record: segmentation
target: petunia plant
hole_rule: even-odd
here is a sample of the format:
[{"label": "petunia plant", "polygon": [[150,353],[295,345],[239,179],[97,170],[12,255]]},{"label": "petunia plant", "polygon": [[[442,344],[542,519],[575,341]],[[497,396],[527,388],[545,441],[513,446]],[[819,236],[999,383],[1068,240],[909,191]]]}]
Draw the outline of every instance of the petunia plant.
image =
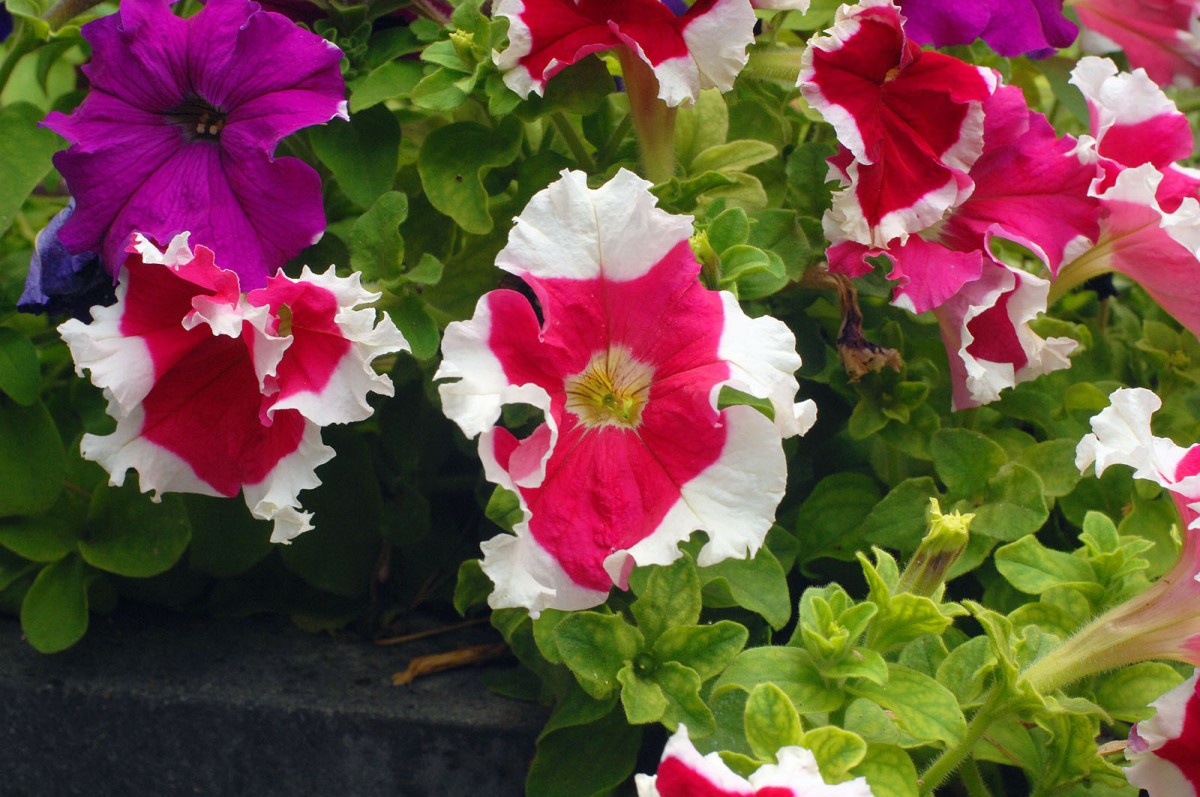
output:
[{"label": "petunia plant", "polygon": [[0,7],[0,602],[35,649],[51,654],[79,642],[94,616],[133,600],[230,617],[265,611],[368,640],[390,634],[416,610],[450,626],[462,615],[489,625],[512,654],[484,676],[497,693],[543,704],[550,718],[530,754],[527,794],[890,797],[1003,794],[1076,797],[1197,794],[1200,441],[1200,174],[1193,156],[1200,101],[1196,2],[860,0],[413,0],[321,2],[19,0]]}]

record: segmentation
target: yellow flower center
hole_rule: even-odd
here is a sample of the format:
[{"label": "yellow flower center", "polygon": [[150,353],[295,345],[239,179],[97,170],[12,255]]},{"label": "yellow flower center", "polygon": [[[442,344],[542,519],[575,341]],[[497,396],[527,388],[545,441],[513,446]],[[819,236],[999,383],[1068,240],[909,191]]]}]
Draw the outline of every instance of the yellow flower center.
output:
[{"label": "yellow flower center", "polygon": [[581,373],[566,378],[564,385],[566,396],[566,409],[574,413],[586,427],[615,426],[633,429],[640,424],[642,412],[649,398],[653,370],[651,366],[638,360],[623,346],[612,346],[608,350],[597,352]]}]

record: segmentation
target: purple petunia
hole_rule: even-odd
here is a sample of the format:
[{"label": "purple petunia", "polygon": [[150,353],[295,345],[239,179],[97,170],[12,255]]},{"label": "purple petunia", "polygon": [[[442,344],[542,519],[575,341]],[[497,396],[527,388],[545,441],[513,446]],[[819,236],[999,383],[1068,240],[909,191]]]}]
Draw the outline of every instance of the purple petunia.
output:
[{"label": "purple petunia", "polygon": [[968,3],[957,0],[898,0],[907,21],[905,30],[910,39],[922,44],[931,44],[937,47],[969,44],[980,38],[999,54],[1010,57],[1026,54],[1036,57],[1050,56],[1056,49],[1071,45],[1079,30],[1062,13],[1063,0],[977,0]]},{"label": "purple petunia", "polygon": [[325,224],[319,175],[295,157],[273,158],[278,142],[296,130],[347,115],[339,63],[342,53],[334,45],[247,0],[210,0],[201,12],[186,20],[173,15],[166,0],[124,0],[117,13],[84,25],[83,34],[93,48],[93,61],[84,68],[92,90],[71,116],[52,112],[44,123],[73,144],[54,158],[79,206],[58,235],[70,252],[97,251],[112,274],[121,266],[129,237],[135,230],[165,245],[180,231],[190,230],[193,243],[236,254],[242,289],[260,288],[285,262],[321,237]]},{"label": "purple petunia", "polygon": [[56,215],[38,235],[24,290],[17,305],[19,311],[37,314],[69,314],[86,322],[91,320],[90,308],[95,305],[109,305],[116,301],[113,282],[97,255],[91,252],[73,254],[59,241],[58,232],[74,212],[75,204],[73,198],[65,209]]}]

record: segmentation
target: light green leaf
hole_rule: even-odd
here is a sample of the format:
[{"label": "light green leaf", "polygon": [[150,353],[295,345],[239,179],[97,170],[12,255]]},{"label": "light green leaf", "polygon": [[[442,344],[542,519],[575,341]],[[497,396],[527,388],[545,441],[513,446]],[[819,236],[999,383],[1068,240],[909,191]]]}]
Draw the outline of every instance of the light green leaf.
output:
[{"label": "light green leaf", "polygon": [[1101,588],[1095,581],[1095,575],[1090,565],[1082,559],[1069,554],[1042,546],[1034,536],[1030,535],[1016,542],[999,548],[995,553],[995,564],[1000,573],[1017,589],[1030,594],[1039,594],[1055,587],[1070,586],[1089,593],[1095,592]]},{"label": "light green leaf", "polygon": [[440,344],[440,333],[437,323],[430,314],[423,298],[415,294],[407,293],[402,296],[389,314],[410,345],[413,357],[426,361],[436,355]]},{"label": "light green leaf", "polygon": [[982,496],[988,482],[1008,460],[1003,448],[980,433],[959,428],[938,429],[931,441],[931,451],[935,468],[939,477],[950,490],[965,496]]},{"label": "light green leaf", "polygon": [[716,608],[737,606],[759,614],[774,628],[782,628],[790,620],[792,605],[785,573],[777,558],[767,546],[763,546],[754,557],[747,559],[727,559],[715,565],[701,568],[699,572],[703,588],[704,605]]},{"label": "light green leaf", "polygon": [[683,556],[670,565],[652,567],[644,585],[638,592],[639,596],[630,608],[647,643],[653,645],[664,630],[695,625],[700,616],[701,604],[701,586],[695,565],[689,557]]},{"label": "light green leaf", "polygon": [[1041,480],[1029,469],[1016,463],[1008,463],[989,481],[985,503],[975,510],[975,517],[970,526],[970,532],[1005,541],[1012,541],[1037,531],[1044,525],[1049,515],[1043,495]]},{"label": "light green leaf", "polygon": [[0,187],[0,236],[6,233],[26,199],[52,168],[51,156],[66,145],[63,139],[49,130],[37,125],[46,115],[34,105],[24,102],[18,102],[0,109]]},{"label": "light green leaf", "polygon": [[516,493],[498,486],[492,492],[485,509],[485,514],[487,518],[505,530],[511,532],[516,524],[524,519],[524,513],[521,507],[519,497]]},{"label": "light green leaf", "polygon": [[1103,678],[1095,692],[1096,699],[1109,714],[1116,719],[1128,722],[1137,722],[1147,719],[1155,713],[1149,704],[1183,681],[1183,676],[1167,664],[1159,662],[1142,662],[1119,669]]},{"label": "light green leaf", "polygon": [[920,739],[943,742],[950,745],[960,742],[965,735],[966,723],[957,701],[952,693],[932,678],[901,665],[891,664],[887,683],[882,686],[866,681],[846,685],[848,690],[858,696],[868,698],[895,714],[898,725],[907,732]]},{"label": "light green leaf", "polygon": [[711,735],[716,729],[715,717],[700,696],[701,680],[695,671],[677,662],[672,661],[658,664],[651,676],[669,702],[661,720],[667,728],[673,731],[681,724],[687,725],[689,737],[702,738]]},{"label": "light green leaf", "polygon": [[868,750],[868,744],[856,734],[834,726],[826,726],[813,729],[805,733],[800,744],[811,751],[816,759],[821,773],[825,780],[832,782],[841,781],[864,760]]},{"label": "light green leaf", "polygon": [[702,681],[706,681],[722,672],[745,645],[748,638],[748,632],[744,625],[731,621],[720,621],[711,625],[676,626],[666,628],[654,643],[652,652],[655,659],[660,662],[675,661],[686,665],[696,671]]},{"label": "light green leaf", "polygon": [[762,141],[741,139],[737,141],[714,145],[698,153],[690,164],[689,173],[698,173],[706,171],[743,171],[749,167],[776,157],[778,150],[772,145]]},{"label": "light green leaf", "polygon": [[644,641],[641,633],[618,616],[589,611],[572,614],[561,621],[555,630],[555,639],[564,662],[572,671],[585,691],[598,699],[607,697],[617,685],[617,675],[626,664],[634,659],[642,648]]},{"label": "light green leaf", "polygon": [[620,698],[630,725],[645,724],[659,721],[667,710],[669,702],[659,686],[651,680],[640,676],[634,663],[622,668],[616,676],[622,687]]},{"label": "light green leaf", "polygon": [[746,650],[738,656],[718,679],[713,688],[714,697],[725,689],[738,688],[750,693],[760,683],[773,683],[784,691],[801,714],[829,712],[841,706],[845,698],[843,690],[825,682],[810,654],[803,648],[768,646]]},{"label": "light green leaf", "polygon": [[774,762],[777,751],[782,747],[800,744],[803,733],[800,717],[788,696],[776,684],[764,683],[755,687],[750,693],[744,709],[744,725],[746,738],[755,755],[762,761]]},{"label": "light green leaf", "polygon": [[1056,498],[1069,494],[1080,481],[1081,476],[1074,463],[1077,440],[1058,439],[1043,442],[1027,447],[1018,454],[1014,461],[1036,473],[1042,482],[1044,494],[1048,497]]},{"label": "light green leaf", "polygon": [[464,561],[459,567],[453,601],[455,609],[461,616],[465,616],[469,609],[483,604],[494,589],[494,585],[490,579],[482,570],[479,559],[470,559]]},{"label": "light green leaf", "polygon": [[405,250],[404,242],[398,227],[408,216],[408,200],[404,193],[389,191],[380,195],[363,215],[356,220],[351,230],[349,244],[352,268],[362,273],[364,279],[371,281],[393,280],[401,273]]},{"label": "light green leaf", "polygon": [[865,759],[854,769],[854,774],[865,778],[873,794],[882,797],[917,797],[919,793],[916,768],[910,756],[899,747],[883,744],[869,744]]}]

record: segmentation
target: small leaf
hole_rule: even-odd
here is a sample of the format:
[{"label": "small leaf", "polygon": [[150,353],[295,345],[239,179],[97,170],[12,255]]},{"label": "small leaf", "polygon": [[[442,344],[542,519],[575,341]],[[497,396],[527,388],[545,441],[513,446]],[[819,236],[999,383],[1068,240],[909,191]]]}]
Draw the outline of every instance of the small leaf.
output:
[{"label": "small leaf", "polygon": [[463,562],[459,568],[453,600],[455,610],[464,617],[472,607],[484,604],[494,588],[492,581],[483,571],[480,565],[480,560],[472,559]]},{"label": "small leaf", "polygon": [[1155,711],[1149,704],[1183,681],[1183,677],[1169,665],[1159,662],[1143,662],[1124,667],[1107,675],[1096,689],[1095,694],[1096,699],[1110,715],[1116,719],[1128,722],[1136,722],[1148,719]]},{"label": "small leaf", "polygon": [[943,742],[949,745],[958,744],[966,733],[966,722],[958,703],[951,692],[932,678],[902,665],[891,664],[887,683],[881,686],[865,680],[846,687],[852,694],[870,699],[895,714],[897,722],[902,729],[920,739]]},{"label": "small leaf", "polygon": [[743,651],[720,676],[713,688],[714,697],[725,689],[738,688],[750,693],[760,683],[773,683],[784,691],[801,714],[830,712],[841,706],[844,700],[844,692],[835,686],[826,683],[809,653],[802,648],[767,646]]},{"label": "small leaf", "polygon": [[340,119],[331,120],[328,124],[309,128],[307,132],[308,138],[318,157],[333,173],[343,193],[362,208],[370,208],[380,196],[391,189],[397,168],[401,135],[400,125],[392,111],[381,104],[368,109],[355,112],[348,122]]},{"label": "small leaf", "polygon": [[0,395],[0,517],[38,514],[51,508],[59,496],[65,476],[66,461],[61,439],[54,421],[46,407],[39,401],[28,407],[15,404]]},{"label": "small leaf", "polygon": [[42,653],[58,652],[74,645],[86,633],[88,621],[87,580],[83,562],[78,556],[68,556],[43,568],[30,587],[21,606],[21,623],[23,632],[32,646]]},{"label": "small leaf", "polygon": [[453,219],[468,233],[484,234],[492,230],[493,224],[488,206],[489,198],[481,178],[487,170],[512,163],[519,153],[522,138],[521,125],[511,118],[494,130],[474,122],[456,122],[431,132],[422,144],[418,160],[418,172],[428,200],[437,210]]},{"label": "small leaf", "polygon": [[521,508],[519,496],[515,493],[502,487],[497,486],[493,491],[488,501],[485,511],[486,517],[497,525],[507,531],[512,532],[515,525],[524,519],[524,513]]},{"label": "small leaf", "polygon": [[595,722],[544,732],[537,744],[537,752],[530,767],[526,783],[526,796],[531,797],[580,797],[584,795],[607,794],[629,778],[634,769],[641,744],[642,730],[628,725],[623,711],[615,706],[610,712]]},{"label": "small leaf", "polygon": [[390,191],[381,195],[354,224],[351,230],[349,244],[352,268],[362,273],[364,278],[369,281],[393,280],[399,275],[404,257],[404,241],[398,229],[408,216],[408,199],[402,192]]},{"label": "small leaf", "polygon": [[142,495],[131,480],[121,487],[98,489],[94,492],[87,525],[89,535],[77,545],[83,559],[93,566],[116,574],[133,577],[147,577],[163,573],[176,563],[186,549],[191,537],[191,525],[180,495],[166,495],[160,503],[153,503],[148,496]]},{"label": "small leaf", "polygon": [[906,479],[891,489],[870,511],[858,532],[866,541],[907,552],[915,551],[927,530],[930,497],[941,497],[932,479],[928,477]]},{"label": "small leaf", "polygon": [[0,327],[0,391],[6,394],[19,405],[30,406],[37,400],[41,386],[40,368],[36,350],[30,339],[15,330],[5,327]]},{"label": "small leaf", "polygon": [[621,669],[637,655],[643,646],[643,637],[637,629],[627,624],[621,616],[601,614],[597,612],[580,612],[564,618],[555,629],[555,638],[564,662],[575,675],[582,687],[595,698],[601,699],[609,695],[617,685],[617,676]]},{"label": "small leaf", "polygon": [[883,744],[869,744],[864,760],[854,769],[854,774],[865,778],[872,794],[890,797],[918,797],[919,792],[917,774],[912,758],[899,747]]},{"label": "small leaf", "polygon": [[[17,102],[0,109],[0,187],[0,236],[7,232],[28,196],[52,168],[51,156],[63,146],[63,138],[38,124],[46,114],[31,103]],[[14,13],[18,13],[10,1],[9,7]]]},{"label": "small leaf", "polygon": [[828,781],[837,782],[845,779],[850,771],[861,763],[867,754],[868,744],[856,734],[833,726],[826,726],[811,730],[804,735],[800,744],[811,751],[816,759],[822,776]]},{"label": "small leaf", "polygon": [[754,687],[747,699],[744,714],[744,723],[746,738],[755,754],[760,760],[774,762],[777,751],[782,747],[800,744],[803,731],[799,715],[788,696],[776,684],[764,683]]},{"label": "small leaf", "polygon": [[951,491],[967,496],[982,496],[988,482],[1006,462],[1008,458],[1002,447],[978,432],[959,428],[937,430],[931,441],[931,452],[938,475]]},{"label": "small leaf", "polygon": [[636,725],[657,722],[662,718],[668,707],[668,700],[658,685],[651,680],[639,676],[633,664],[624,666],[616,676],[622,687],[620,699],[629,723]]},{"label": "small leaf", "polygon": [[700,696],[701,680],[695,671],[677,662],[671,661],[659,664],[651,676],[669,702],[662,716],[662,723],[673,731],[681,724],[687,725],[690,737],[701,738],[711,735],[716,729],[715,717]]},{"label": "small leaf", "polygon": [[700,173],[706,171],[743,171],[749,167],[776,157],[779,151],[773,145],[760,141],[743,139],[736,141],[714,145],[698,153],[689,166],[689,174]]},{"label": "small leaf", "polygon": [[739,606],[760,615],[775,629],[785,626],[791,615],[792,604],[785,573],[778,560],[768,547],[763,546],[752,559],[727,559],[717,564],[699,569],[705,606],[716,607]]},{"label": "small leaf", "polygon": [[702,681],[706,681],[722,672],[747,643],[748,630],[740,624],[732,621],[720,621],[711,625],[676,626],[667,628],[653,645],[653,657],[660,662],[675,661],[686,665],[696,671]]},{"label": "small leaf", "polygon": [[1044,547],[1031,535],[998,549],[994,555],[996,567],[1006,580],[1019,590],[1031,594],[1040,594],[1052,588],[1067,585],[1084,591],[1093,592],[1100,589],[1095,580],[1095,573],[1087,562],[1070,554]]},{"label": "small leaf", "polygon": [[637,599],[630,608],[647,643],[652,645],[666,629],[693,626],[699,619],[701,607],[700,580],[693,561],[685,555],[670,565],[653,567]]},{"label": "small leaf", "polygon": [[390,315],[411,346],[413,356],[420,360],[427,360],[436,355],[440,342],[440,335],[437,323],[429,313],[426,305],[421,297],[413,294],[404,294],[390,314]]}]

